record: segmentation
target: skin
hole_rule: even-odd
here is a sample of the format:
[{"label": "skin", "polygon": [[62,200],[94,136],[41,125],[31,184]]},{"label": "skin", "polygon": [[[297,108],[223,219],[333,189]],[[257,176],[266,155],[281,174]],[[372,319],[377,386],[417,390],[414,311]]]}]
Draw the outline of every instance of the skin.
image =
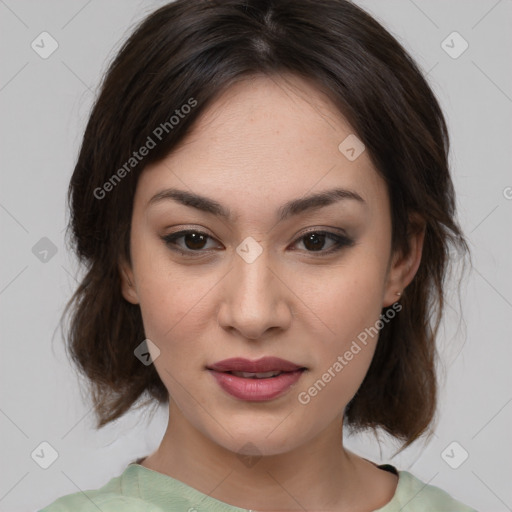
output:
[{"label": "skin", "polygon": [[[389,503],[395,492],[398,478],[345,449],[342,437],[343,411],[363,380],[374,353],[377,337],[369,338],[367,345],[305,406],[298,401],[298,393],[308,390],[349,347],[358,334],[376,323],[383,307],[392,305],[414,276],[420,263],[423,233],[411,234],[409,254],[392,252],[390,203],[384,181],[375,170],[366,151],[350,162],[337,147],[353,130],[335,107],[311,83],[292,76],[268,77],[256,76],[231,86],[206,110],[182,145],[163,160],[144,169],[135,193],[131,232],[132,265],[121,262],[123,297],[141,308],[146,335],[161,351],[153,362],[170,395],[168,428],[159,447],[141,465],[177,479],[212,497],[238,507],[262,510],[303,510],[370,511]],[[223,392],[205,367],[230,356],[257,359],[267,355],[280,357],[309,368],[283,397],[260,403],[242,401]],[[338,186],[358,193],[365,202],[348,199],[277,222],[277,210],[287,201]],[[177,188],[210,197],[231,210],[234,216],[230,221],[168,199],[149,205],[149,199],[164,188]],[[323,257],[336,243],[327,237],[316,246],[303,238],[310,228],[338,233],[343,230],[355,243]],[[201,231],[212,237],[199,241],[184,237],[175,242],[193,257],[178,254],[160,238],[187,228]],[[246,262],[235,250],[250,235],[263,250],[253,263]],[[250,464],[244,463],[239,453],[255,456]]]}]

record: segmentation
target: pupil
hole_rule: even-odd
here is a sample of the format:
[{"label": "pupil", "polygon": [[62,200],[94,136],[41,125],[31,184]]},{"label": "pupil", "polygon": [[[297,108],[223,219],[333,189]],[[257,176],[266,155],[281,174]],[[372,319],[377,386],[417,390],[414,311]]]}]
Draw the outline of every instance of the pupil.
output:
[{"label": "pupil", "polygon": [[305,240],[305,244],[306,248],[311,248],[309,247],[308,246],[309,242],[313,241],[314,242],[316,239],[316,243],[313,243],[312,247],[313,250],[317,249],[322,248],[324,241],[326,235],[313,233],[313,234],[306,235]]},{"label": "pupil", "polygon": [[[205,236],[201,234],[197,233],[191,233],[186,235],[185,236],[185,241],[187,248],[192,249],[200,249],[204,247],[205,240]],[[189,243],[190,239],[192,239],[192,243],[191,244]],[[198,245],[194,244],[199,244],[199,247]]]}]

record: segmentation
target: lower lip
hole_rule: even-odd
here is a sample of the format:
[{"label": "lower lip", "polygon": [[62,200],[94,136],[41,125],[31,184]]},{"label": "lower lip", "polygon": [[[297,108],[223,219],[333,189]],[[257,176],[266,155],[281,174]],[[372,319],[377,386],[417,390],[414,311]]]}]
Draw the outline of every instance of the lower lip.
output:
[{"label": "lower lip", "polygon": [[209,370],[221,388],[229,394],[239,399],[250,401],[267,401],[278,397],[282,395],[293,385],[299,380],[304,370],[282,373],[278,376],[264,379],[256,379],[239,377],[228,373]]}]

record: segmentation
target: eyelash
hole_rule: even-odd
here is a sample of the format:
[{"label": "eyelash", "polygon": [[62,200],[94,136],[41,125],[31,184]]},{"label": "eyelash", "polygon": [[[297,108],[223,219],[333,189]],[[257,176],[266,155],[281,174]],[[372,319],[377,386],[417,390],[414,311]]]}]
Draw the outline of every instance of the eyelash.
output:
[{"label": "eyelash", "polygon": [[[294,244],[302,240],[307,236],[311,234],[321,235],[325,235],[336,242],[334,246],[330,249],[325,251],[305,251],[308,253],[314,254],[320,257],[329,255],[339,251],[344,248],[352,246],[355,242],[353,240],[345,236],[326,231],[318,230],[311,230],[304,234],[296,240]],[[214,239],[206,233],[196,230],[184,230],[161,237],[162,239],[170,249],[183,255],[191,257],[195,253],[204,253],[209,251],[207,250],[184,250],[179,248],[175,242],[179,239],[189,234],[196,234],[205,236],[208,239]]]}]

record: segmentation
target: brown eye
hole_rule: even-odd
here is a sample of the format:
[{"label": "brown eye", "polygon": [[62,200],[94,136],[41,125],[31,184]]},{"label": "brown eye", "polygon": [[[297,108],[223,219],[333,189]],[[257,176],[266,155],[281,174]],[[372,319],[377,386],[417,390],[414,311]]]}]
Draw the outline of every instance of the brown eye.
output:
[{"label": "brown eye", "polygon": [[[206,252],[205,247],[209,239],[213,240],[213,238],[203,232],[192,230],[185,230],[162,237],[162,238],[169,247],[182,253],[201,252]],[[176,242],[182,238],[184,243],[180,244]]]},{"label": "brown eye", "polygon": [[[344,247],[348,247],[354,244],[353,240],[345,236],[325,231],[311,231],[298,239],[295,244],[302,242],[307,253],[318,253],[319,256],[327,255],[340,250]],[[212,248],[207,246],[209,240],[215,240],[210,236],[204,232],[193,230],[184,230],[162,237],[165,243],[173,250],[185,255],[194,256],[194,253],[200,254],[208,252]],[[324,249],[327,241],[331,240],[331,244],[328,249]]]},{"label": "brown eye", "polygon": [[324,247],[326,239],[326,234],[312,233],[303,237],[304,245],[308,250],[316,251],[320,250]]},{"label": "brown eye", "polygon": [[184,235],[183,239],[185,244],[188,249],[196,250],[204,248],[206,241],[206,236],[200,233],[189,233]]},{"label": "brown eye", "polygon": [[[354,241],[345,236],[325,231],[312,231],[299,238],[297,242],[303,241],[302,242],[307,252],[317,252],[321,254],[329,254],[337,251],[344,247],[347,247],[353,245]],[[330,248],[324,251],[326,240],[330,240],[333,242]]]}]

